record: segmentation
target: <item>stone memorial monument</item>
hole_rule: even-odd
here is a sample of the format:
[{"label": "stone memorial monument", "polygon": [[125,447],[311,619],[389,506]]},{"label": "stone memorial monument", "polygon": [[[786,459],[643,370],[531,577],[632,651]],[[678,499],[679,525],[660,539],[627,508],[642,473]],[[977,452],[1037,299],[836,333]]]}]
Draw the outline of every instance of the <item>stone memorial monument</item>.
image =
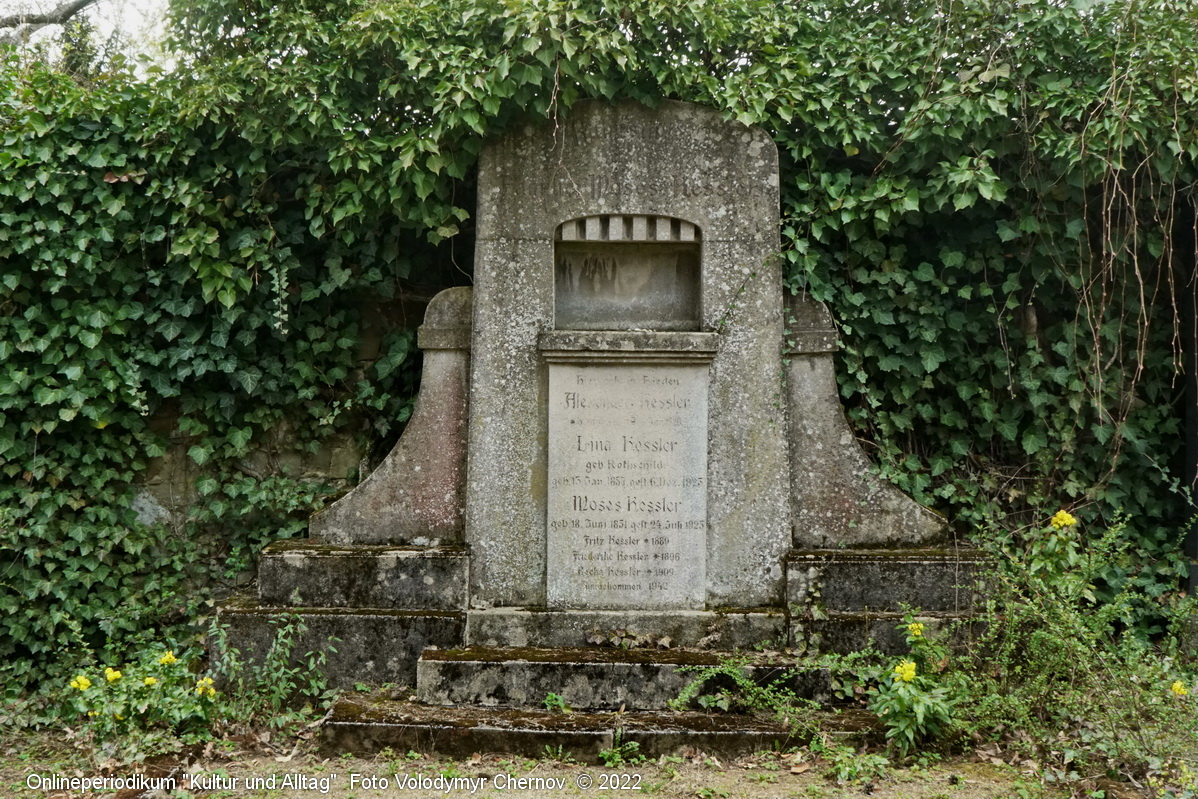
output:
[{"label": "stone memorial monument", "polygon": [[[307,618],[311,649],[331,635],[341,639],[327,666],[336,685],[371,680],[406,683],[426,705],[537,705],[552,691],[578,709],[655,709],[683,684],[678,667],[713,661],[704,652],[770,643],[799,649],[850,650],[872,640],[891,650],[902,643],[893,630],[901,602],[922,608],[932,620],[968,611],[974,557],[945,546],[948,530],[941,520],[872,474],[839,406],[833,359],[838,335],[823,305],[783,290],[779,260],[779,182],[776,147],[763,131],[724,120],[713,110],[668,101],[658,108],[586,102],[576,105],[559,127],[528,125],[486,145],[480,160],[474,287],[444,291],[432,301],[418,337],[426,358],[419,403],[396,449],[365,482],[311,520],[311,540],[276,543],[262,555],[259,600],[228,604],[221,612],[242,647],[262,647],[269,615],[288,607]],[[601,649],[592,644],[615,639],[653,644],[659,651]]]}]

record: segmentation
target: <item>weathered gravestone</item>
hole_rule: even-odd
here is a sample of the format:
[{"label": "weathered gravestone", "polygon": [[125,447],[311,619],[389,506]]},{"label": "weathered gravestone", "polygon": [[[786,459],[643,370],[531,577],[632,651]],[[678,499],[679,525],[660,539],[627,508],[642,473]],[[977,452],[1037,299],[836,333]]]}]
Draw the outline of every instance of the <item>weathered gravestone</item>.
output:
[{"label": "weathered gravestone", "polygon": [[[941,549],[947,530],[941,520],[874,476],[842,416],[834,376],[835,327],[822,304],[784,292],[780,273],[777,152],[763,131],[726,121],[712,110],[671,102],[656,108],[588,102],[577,105],[561,126],[527,126],[487,145],[480,159],[475,288],[446,291],[433,301],[419,336],[427,355],[419,405],[397,448],[367,481],[312,520],[312,541],[275,544],[262,557],[260,602],[224,609],[247,647],[261,646],[271,608],[294,606],[312,623],[311,643],[335,633],[344,641],[330,658],[330,675],[339,685],[367,679],[405,682],[430,704],[537,705],[552,691],[577,708],[656,709],[684,682],[677,667],[711,660],[687,651],[777,644],[848,651],[873,639],[891,649],[901,601],[943,618],[969,607],[972,558]],[[604,639],[670,646],[670,655],[584,648]]]}]

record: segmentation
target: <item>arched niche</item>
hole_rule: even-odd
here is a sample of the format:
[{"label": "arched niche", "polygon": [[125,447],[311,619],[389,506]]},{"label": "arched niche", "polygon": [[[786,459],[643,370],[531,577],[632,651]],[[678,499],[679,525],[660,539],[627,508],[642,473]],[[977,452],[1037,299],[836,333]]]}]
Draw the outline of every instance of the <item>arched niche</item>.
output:
[{"label": "arched niche", "polygon": [[644,215],[597,215],[572,219],[558,226],[555,235],[555,328],[561,330],[620,330],[697,331],[701,325],[701,257],[702,230],[695,224],[675,217]]}]

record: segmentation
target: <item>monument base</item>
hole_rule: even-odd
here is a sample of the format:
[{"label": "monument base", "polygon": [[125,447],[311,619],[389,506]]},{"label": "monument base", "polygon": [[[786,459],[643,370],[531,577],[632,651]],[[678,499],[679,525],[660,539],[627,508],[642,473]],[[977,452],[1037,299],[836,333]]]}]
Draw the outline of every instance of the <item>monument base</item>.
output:
[{"label": "monument base", "polygon": [[[570,754],[580,762],[598,762],[600,754],[624,743],[638,743],[637,755],[652,759],[686,750],[699,751],[725,759],[798,745],[793,732],[780,723],[737,716],[715,716],[705,713],[555,713],[544,711],[435,707],[354,694],[339,701],[322,730],[322,747],[331,757],[348,751],[362,756],[376,754],[388,749],[394,752],[415,751],[449,757],[468,758],[483,751],[532,758],[544,757],[547,749]],[[880,733],[878,719],[863,711],[844,711],[814,714],[820,729],[845,741]]]},{"label": "monument base", "polygon": [[485,610],[471,610],[467,613],[466,642],[471,646],[497,646],[550,648],[587,646],[595,643],[594,638],[634,640],[639,636],[649,638],[641,646],[728,651],[767,644],[775,648],[785,647],[788,618],[779,608],[765,609],[714,611],[541,610],[517,608],[497,608]]},{"label": "monument base", "polygon": [[[417,688],[418,662],[425,651],[487,647],[489,663],[560,662],[566,650],[577,661],[579,648],[589,648],[591,660],[602,660],[630,647],[640,662],[655,664],[640,681],[661,678],[670,690],[677,689],[669,666],[682,657],[698,657],[703,664],[733,651],[788,650],[803,655],[825,652],[847,653],[871,646],[887,655],[907,652],[902,626],[904,606],[915,609],[929,633],[969,617],[980,600],[975,585],[983,561],[974,550],[830,550],[792,551],[781,564],[786,578],[785,604],[779,607],[684,611],[646,610],[565,610],[505,607],[469,610],[466,584],[471,558],[463,549],[448,547],[335,547],[310,541],[285,541],[268,547],[260,562],[259,597],[230,600],[221,606],[218,619],[229,628],[229,643],[247,659],[258,659],[268,651],[279,617],[294,614],[304,620],[308,631],[295,643],[294,662],[304,662],[308,652],[328,651],[325,673],[331,686],[344,688],[365,682],[390,682]],[[541,681],[547,693],[556,693],[551,674]],[[488,666],[500,682],[514,678]]]}]

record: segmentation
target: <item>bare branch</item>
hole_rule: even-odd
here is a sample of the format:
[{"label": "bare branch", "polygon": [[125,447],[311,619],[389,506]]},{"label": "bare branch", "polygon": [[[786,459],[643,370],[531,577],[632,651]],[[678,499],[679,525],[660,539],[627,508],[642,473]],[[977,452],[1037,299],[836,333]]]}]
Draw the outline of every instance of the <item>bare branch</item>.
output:
[{"label": "bare branch", "polygon": [[97,0],[68,0],[49,12],[12,14],[0,18],[0,29],[9,28],[14,29],[0,34],[0,45],[10,44],[14,45],[19,44],[26,40],[30,34],[48,25],[63,24],[87,7],[99,1]]},{"label": "bare branch", "polygon": [[98,0],[68,0],[54,10],[42,13],[29,13],[15,14],[0,18],[0,28],[7,28],[22,25],[36,25],[62,24],[87,6],[94,4]]}]

